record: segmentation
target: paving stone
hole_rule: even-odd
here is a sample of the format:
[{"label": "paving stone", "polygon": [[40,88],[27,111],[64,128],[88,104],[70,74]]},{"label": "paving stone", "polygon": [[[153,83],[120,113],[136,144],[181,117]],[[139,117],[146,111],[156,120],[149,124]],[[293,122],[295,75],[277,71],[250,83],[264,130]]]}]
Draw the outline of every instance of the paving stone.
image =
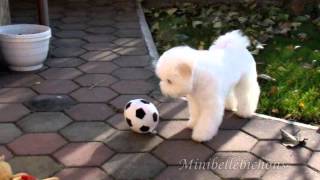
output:
[{"label": "paving stone", "polygon": [[25,88],[0,88],[0,103],[16,103],[28,101],[30,99],[34,96],[36,95],[31,89]]},{"label": "paving stone", "polygon": [[5,161],[7,161],[13,157],[13,154],[4,146],[0,146],[0,155],[4,155],[5,159]]},{"label": "paving stone", "polygon": [[114,61],[117,65],[118,65],[122,67],[144,67],[150,64],[151,62],[149,57],[147,56],[121,56]]},{"label": "paving stone", "polygon": [[270,162],[282,163],[293,164],[302,164],[307,162],[307,161],[310,157],[312,153],[311,151],[305,148],[299,148],[291,149],[287,148],[279,143],[278,141],[259,141],[255,147],[253,148],[252,152],[258,156]]},{"label": "paving stone", "polygon": [[33,87],[33,89],[39,93],[48,94],[66,94],[80,87],[73,82],[69,80],[47,80],[40,84]]},{"label": "paving stone", "polygon": [[76,103],[75,101],[68,96],[64,95],[38,95],[31,99],[30,101],[26,102],[26,105],[33,111],[61,111],[65,109],[69,108],[75,105]]},{"label": "paving stone", "polygon": [[254,145],[259,141],[253,137],[246,134],[238,130],[220,130],[216,136],[206,144],[208,145],[216,151],[250,151]]},{"label": "paving stone", "polygon": [[89,51],[106,51],[115,49],[118,46],[112,43],[104,42],[99,42],[97,43],[90,43],[83,46],[81,47]]},{"label": "paving stone", "polygon": [[146,95],[121,95],[117,97],[111,101],[110,102],[111,105],[117,109],[121,111],[123,111],[123,109],[127,102],[128,102],[133,99],[144,99],[149,101],[156,105],[157,103],[157,102],[148,96]]},{"label": "paving stone", "polygon": [[160,89],[156,89],[150,94],[150,98],[151,97],[159,102],[163,103],[167,103],[176,101],[176,100],[170,97],[165,96],[161,93]]},{"label": "paving stone", "polygon": [[139,47],[121,47],[113,50],[117,53],[121,55],[128,55],[126,56],[135,55],[147,55],[148,53],[147,49],[145,47],[141,47],[137,46]]},{"label": "paving stone", "polygon": [[117,131],[117,132],[112,135],[112,136],[105,140],[106,145],[118,152],[147,152],[151,150],[162,142],[163,140],[157,136],[149,134],[140,134],[134,133],[130,131]]},{"label": "paving stone", "polygon": [[179,165],[185,161],[189,162],[192,160],[204,161],[208,159],[213,153],[214,152],[202,144],[191,141],[179,140],[175,140],[173,141],[165,141],[156,148],[153,152],[154,155],[170,165]]},{"label": "paving stone", "polygon": [[132,46],[134,47],[141,46],[145,46],[144,40],[140,38],[120,38],[118,39],[114,41],[113,41],[116,45],[128,47]]},{"label": "paving stone", "polygon": [[180,168],[182,167],[180,166],[169,166],[158,176],[154,179],[157,180],[200,180],[219,180],[220,178],[211,171],[209,170],[188,169],[185,170]]},{"label": "paving stone", "polygon": [[120,130],[130,130],[130,129],[127,123],[124,119],[124,115],[121,113],[117,114],[116,114],[110,118],[107,119],[109,120],[105,121],[112,126],[114,128]]},{"label": "paving stone", "polygon": [[80,102],[106,102],[113,98],[117,96],[117,93],[116,93],[108,88],[102,87],[95,87],[93,88],[81,88],[71,94],[71,96],[75,99]]},{"label": "paving stone", "polygon": [[86,74],[74,80],[82,86],[88,86],[93,87],[93,86],[97,87],[104,86],[104,87],[108,86],[117,81],[117,79],[112,76],[104,74]]},{"label": "paving stone", "polygon": [[58,47],[80,47],[84,44],[85,44],[87,43],[80,39],[55,39],[57,40],[53,40],[52,43],[54,45]]},{"label": "paving stone", "polygon": [[306,180],[304,179],[312,180],[316,180],[320,178],[320,174],[314,171],[309,168],[302,166],[288,166],[283,168],[277,169],[271,169],[261,178],[264,180],[273,180],[277,179],[286,180]]},{"label": "paving stone", "polygon": [[103,121],[104,120],[108,117],[112,115],[114,113],[112,109],[110,109],[107,105],[103,104],[91,104],[93,103],[87,104],[82,103],[72,107],[71,108],[66,110],[66,113],[70,116],[75,120],[84,121],[99,120]]},{"label": "paving stone", "polygon": [[121,94],[147,94],[154,88],[153,84],[150,83],[143,80],[122,80],[116,83],[111,86],[115,91]]},{"label": "paving stone", "polygon": [[87,73],[110,73],[119,67],[117,66],[111,62],[89,62],[80,66],[79,67],[81,70]]},{"label": "paving stone", "polygon": [[82,73],[78,70],[74,68],[51,68],[39,74],[42,76],[47,79],[72,79],[76,77],[81,75]]},{"label": "paving stone", "polygon": [[106,139],[110,136],[115,133],[115,130],[108,125],[102,122],[76,122],[71,124],[62,130],[61,131],[62,135],[71,141],[102,141]]},{"label": "paving stone", "polygon": [[104,172],[98,168],[86,167],[84,168],[68,168],[64,169],[55,175],[57,177],[58,177],[63,180],[63,179],[84,180],[111,180],[112,178],[110,177]]},{"label": "paving stone", "polygon": [[120,79],[137,80],[139,80],[148,79],[154,75],[153,73],[143,68],[120,68],[113,72],[112,74]]},{"label": "paving stone", "polygon": [[232,112],[228,111],[225,111],[224,114],[224,119],[220,127],[220,129],[229,130],[238,130],[242,128],[249,120],[247,119],[241,118],[236,115]]},{"label": "paving stone", "polygon": [[158,108],[158,109],[160,113],[160,117],[164,119],[189,119],[189,114],[187,104],[187,102],[182,100],[179,100],[174,102],[168,103],[161,103]]},{"label": "paving stone", "polygon": [[[79,23],[75,24],[61,24],[57,27],[59,27],[59,29],[66,30],[83,30],[87,28],[87,24],[82,23]],[[63,33],[62,36],[65,36],[65,33]],[[81,37],[80,35],[79,37]]]},{"label": "paving stone", "polygon": [[39,155],[48,154],[52,153],[67,143],[60,135],[53,133],[38,133],[36,134],[25,134],[9,144],[8,145],[8,146],[15,154],[20,155]]},{"label": "paving stone", "polygon": [[46,65],[48,65],[50,67],[63,68],[67,68],[76,67],[86,62],[78,58],[51,58],[53,59],[48,59],[48,61],[46,61]]},{"label": "paving stone", "polygon": [[22,134],[20,130],[12,123],[0,123],[0,144],[4,144],[8,143],[12,141],[16,138],[20,136]]},{"label": "paving stone", "polygon": [[62,18],[62,22],[66,23],[67,24],[78,23],[82,22],[83,23],[88,21],[89,19],[86,17],[80,16],[76,16],[78,17],[68,17]]},{"label": "paving stone", "polygon": [[117,22],[114,26],[118,28],[119,29],[139,29],[140,27],[139,23],[134,21],[130,21],[132,22]]},{"label": "paving stone", "polygon": [[110,42],[116,39],[116,37],[112,35],[107,34],[105,35],[106,34],[102,35],[90,34],[85,36],[82,38],[88,41],[89,42],[93,42],[91,43],[96,42],[96,43],[99,42]]},{"label": "paving stone", "polygon": [[58,32],[55,34],[57,37],[64,38],[80,38],[85,36],[86,34],[86,33],[80,30],[68,30],[66,31],[62,31]]},{"label": "paving stone", "polygon": [[108,34],[112,33],[116,31],[115,28],[109,27],[89,27],[91,28],[87,28],[86,31],[90,33],[99,34]]},{"label": "paving stone", "polygon": [[91,52],[87,52],[80,57],[88,61],[111,61],[117,58],[118,57],[120,56],[110,51],[89,51]]},{"label": "paving stone", "polygon": [[85,11],[79,11],[81,10],[77,11],[71,11],[65,12],[65,14],[68,18],[68,16],[73,17],[83,17],[88,15],[89,14]]},{"label": "paving stone", "polygon": [[119,37],[135,38],[141,38],[142,36],[140,29],[121,29],[119,30],[114,34]]},{"label": "paving stone", "polygon": [[117,179],[152,179],[158,174],[162,171],[161,170],[165,168],[165,164],[164,164],[160,161],[151,155],[147,153],[131,153],[129,154],[118,154],[113,157],[108,162],[103,165],[103,169],[109,174],[116,178]]},{"label": "paving stone", "polygon": [[225,179],[233,178],[238,179],[260,179],[261,177],[265,172],[266,170],[261,166],[267,166],[267,164],[261,160],[257,158],[251,154],[246,152],[218,152],[213,155],[208,161],[210,165],[210,169],[211,169],[221,177]]},{"label": "paving stone", "polygon": [[74,57],[79,56],[85,53],[86,51],[84,49],[75,47],[58,47],[53,50],[51,54],[55,57],[62,58],[70,57]]},{"label": "paving stone", "polygon": [[54,152],[54,157],[63,164],[68,167],[90,166],[99,166],[101,165],[115,153],[112,151],[103,144],[98,142],[89,142],[87,143],[71,143],[67,145],[55,153]]},{"label": "paving stone", "polygon": [[64,127],[72,121],[69,117],[60,112],[36,112],[38,113],[33,113],[27,116],[18,122],[18,125],[26,132],[54,132]]},{"label": "paving stone", "polygon": [[320,163],[319,165],[320,159],[320,152],[314,152],[311,157],[309,161],[308,162],[309,166],[310,166],[318,170],[319,172],[320,170]]},{"label": "paving stone", "polygon": [[0,104],[0,114],[1,114],[0,118],[0,122],[14,122],[18,120],[29,113],[30,112],[26,107],[21,104]]},{"label": "paving stone", "polygon": [[104,26],[113,25],[115,22],[111,19],[102,19],[104,20],[100,19],[95,19],[90,21],[89,20],[88,24],[94,26]]},{"label": "paving stone", "polygon": [[4,74],[0,76],[0,87],[30,87],[43,81],[43,79],[39,76],[35,74],[17,73],[13,73],[15,74]]},{"label": "paving stone", "polygon": [[162,137],[166,139],[191,139],[192,131],[191,129],[187,128],[186,123],[186,121],[175,121],[171,120],[173,121],[161,121],[158,126],[158,134]]},{"label": "paving stone", "polygon": [[307,138],[307,140],[305,146],[310,149],[314,151],[320,151],[320,132],[318,132],[315,130],[308,129],[304,129],[299,132],[299,133],[301,136],[302,137]]}]

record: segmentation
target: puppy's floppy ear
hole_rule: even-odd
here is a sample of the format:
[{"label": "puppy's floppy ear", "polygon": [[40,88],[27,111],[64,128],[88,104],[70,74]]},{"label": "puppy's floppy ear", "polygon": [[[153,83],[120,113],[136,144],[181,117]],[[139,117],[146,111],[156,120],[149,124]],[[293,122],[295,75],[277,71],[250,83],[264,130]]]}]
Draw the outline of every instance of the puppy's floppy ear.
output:
[{"label": "puppy's floppy ear", "polygon": [[177,69],[179,73],[183,78],[187,78],[191,76],[192,74],[192,70],[190,66],[191,65],[189,65],[185,63],[182,63],[178,65],[177,68]]}]

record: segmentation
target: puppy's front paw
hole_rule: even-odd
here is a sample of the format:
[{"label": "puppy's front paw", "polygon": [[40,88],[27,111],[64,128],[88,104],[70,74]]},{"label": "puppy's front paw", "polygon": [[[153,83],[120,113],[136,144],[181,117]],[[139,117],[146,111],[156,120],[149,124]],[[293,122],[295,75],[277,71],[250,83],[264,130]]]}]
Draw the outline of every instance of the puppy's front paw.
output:
[{"label": "puppy's front paw", "polygon": [[195,125],[196,122],[192,119],[191,119],[187,121],[187,127],[191,129],[193,129]]},{"label": "puppy's front paw", "polygon": [[208,141],[214,137],[212,136],[215,136],[217,132],[210,132],[202,130],[201,132],[201,130],[197,130],[195,129],[192,134],[192,138],[194,141],[201,142]]},{"label": "puppy's front paw", "polygon": [[254,113],[250,112],[242,111],[240,111],[239,110],[235,112],[235,114],[242,118],[251,118],[252,117]]}]

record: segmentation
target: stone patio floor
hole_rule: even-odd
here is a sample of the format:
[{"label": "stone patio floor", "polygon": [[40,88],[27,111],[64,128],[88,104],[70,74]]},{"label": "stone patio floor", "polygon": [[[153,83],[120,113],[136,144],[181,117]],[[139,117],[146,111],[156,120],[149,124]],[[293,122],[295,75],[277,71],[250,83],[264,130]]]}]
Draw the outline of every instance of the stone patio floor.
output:
[{"label": "stone patio floor", "polygon": [[[225,179],[230,178],[273,179],[320,179],[320,135],[314,130],[302,128],[301,133],[309,139],[303,147],[291,149],[286,148],[279,143],[280,138],[279,129],[284,128],[294,131],[297,127],[282,122],[255,117],[249,120],[238,118],[230,112],[226,112],[225,119],[218,135],[209,142],[200,144],[190,140],[191,131],[184,127],[188,115],[185,101],[173,100],[161,96],[157,86],[157,81],[152,70],[146,46],[143,40],[134,1],[89,0],[56,0],[50,2],[51,25],[53,32],[51,50],[45,67],[34,73],[16,73],[2,69],[0,77],[0,153],[4,154],[15,172],[28,172],[39,177],[57,176],[64,180],[141,179]],[[161,117],[157,135],[143,135],[132,133],[122,119],[122,108],[127,101],[134,98],[145,98],[156,104],[160,111]],[[181,170],[181,163],[192,161],[195,166],[202,161],[223,163],[232,162],[248,162],[252,164],[283,163],[288,166],[279,169],[265,168],[216,167],[199,170],[194,168]],[[33,0],[11,0],[13,23],[34,23],[36,13]]]}]

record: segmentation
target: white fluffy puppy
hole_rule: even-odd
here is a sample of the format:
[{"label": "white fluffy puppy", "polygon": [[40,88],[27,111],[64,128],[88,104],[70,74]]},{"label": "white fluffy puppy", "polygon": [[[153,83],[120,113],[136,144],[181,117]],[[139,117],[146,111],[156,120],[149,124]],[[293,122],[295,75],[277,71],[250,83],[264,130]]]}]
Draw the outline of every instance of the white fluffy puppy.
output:
[{"label": "white fluffy puppy", "polygon": [[237,115],[246,118],[252,116],[256,110],[259,98],[260,90],[257,80],[256,64],[253,57],[247,49],[250,43],[247,37],[243,35],[238,29],[219,37],[208,50],[196,50],[186,46],[176,47],[168,50],[162,54],[156,66],[156,75],[161,79],[160,87],[163,94],[173,97],[187,97],[190,116],[187,126],[193,129],[192,139],[200,142],[209,140],[216,135],[223,118],[224,108],[235,111]]}]

